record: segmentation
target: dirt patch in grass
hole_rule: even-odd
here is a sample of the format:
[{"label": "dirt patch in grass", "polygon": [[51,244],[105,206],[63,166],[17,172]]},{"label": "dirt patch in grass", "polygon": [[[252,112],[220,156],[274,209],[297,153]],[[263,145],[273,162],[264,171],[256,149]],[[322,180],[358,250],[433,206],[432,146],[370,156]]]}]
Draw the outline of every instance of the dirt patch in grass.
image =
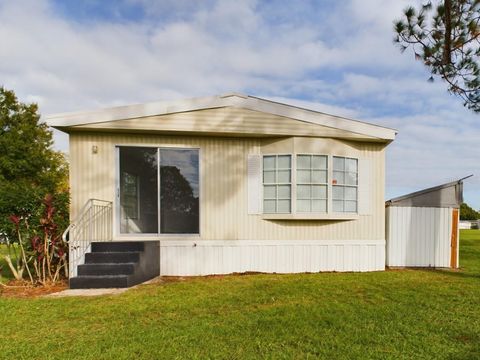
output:
[{"label": "dirt patch in grass", "polygon": [[35,286],[25,281],[11,280],[6,284],[0,287],[0,297],[27,298],[32,298],[41,296],[57,292],[64,290],[68,288],[68,283],[66,280],[52,284],[48,284],[44,286]]}]

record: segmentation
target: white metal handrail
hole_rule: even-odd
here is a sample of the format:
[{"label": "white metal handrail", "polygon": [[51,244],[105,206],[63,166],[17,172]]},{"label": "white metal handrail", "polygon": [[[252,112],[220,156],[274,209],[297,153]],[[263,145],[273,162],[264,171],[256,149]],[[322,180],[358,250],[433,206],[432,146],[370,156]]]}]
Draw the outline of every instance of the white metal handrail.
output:
[{"label": "white metal handrail", "polygon": [[85,254],[90,248],[92,242],[107,241],[112,241],[112,202],[104,200],[96,199],[91,198],[87,201],[75,219],[69,225],[62,235],[63,241],[69,244],[69,277],[77,276],[77,267],[84,262]]}]

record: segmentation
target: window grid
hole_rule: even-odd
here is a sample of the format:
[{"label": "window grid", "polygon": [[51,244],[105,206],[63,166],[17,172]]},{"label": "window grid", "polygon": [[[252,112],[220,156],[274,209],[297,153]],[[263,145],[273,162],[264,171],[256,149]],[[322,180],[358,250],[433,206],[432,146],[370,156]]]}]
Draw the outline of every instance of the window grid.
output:
[{"label": "window grid", "polygon": [[296,158],[296,204],[297,212],[306,213],[310,212],[319,213],[327,213],[328,189],[328,156],[324,155],[316,155],[298,154]]},{"label": "window grid", "polygon": [[333,212],[356,213],[358,208],[358,160],[353,158],[341,157],[334,156],[333,161],[332,195]]},{"label": "window grid", "polygon": [[263,181],[264,189],[263,193],[264,213],[291,213],[291,155],[269,155],[263,157]]}]

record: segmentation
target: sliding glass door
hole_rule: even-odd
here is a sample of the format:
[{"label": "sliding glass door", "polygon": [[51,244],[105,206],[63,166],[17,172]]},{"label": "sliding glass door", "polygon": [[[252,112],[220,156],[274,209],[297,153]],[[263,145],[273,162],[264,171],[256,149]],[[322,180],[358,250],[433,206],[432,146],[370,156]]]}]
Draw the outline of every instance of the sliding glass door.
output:
[{"label": "sliding glass door", "polygon": [[193,149],[131,147],[118,147],[119,157],[119,199],[120,209],[119,213],[120,233],[125,234],[139,233],[148,234],[199,234],[199,159],[198,150]]}]

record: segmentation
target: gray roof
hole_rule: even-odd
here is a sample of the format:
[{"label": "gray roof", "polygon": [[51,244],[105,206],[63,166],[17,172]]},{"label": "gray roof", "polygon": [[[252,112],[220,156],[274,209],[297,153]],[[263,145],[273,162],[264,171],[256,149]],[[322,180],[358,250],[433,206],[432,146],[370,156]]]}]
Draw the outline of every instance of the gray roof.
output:
[{"label": "gray roof", "polygon": [[46,116],[47,125],[60,129],[67,127],[113,121],[194,111],[227,107],[236,107],[276,115],[304,122],[352,132],[376,138],[389,143],[395,139],[397,131],[386,127],[323,113],[252,96],[234,93],[224,95],[163,102],[156,102],[116,107],[90,111],[56,114]]},{"label": "gray roof", "polygon": [[461,179],[440,185],[422,190],[398,197],[386,201],[386,206],[422,207],[448,207],[459,208],[463,200],[463,182],[462,181],[474,175],[470,175]]}]

